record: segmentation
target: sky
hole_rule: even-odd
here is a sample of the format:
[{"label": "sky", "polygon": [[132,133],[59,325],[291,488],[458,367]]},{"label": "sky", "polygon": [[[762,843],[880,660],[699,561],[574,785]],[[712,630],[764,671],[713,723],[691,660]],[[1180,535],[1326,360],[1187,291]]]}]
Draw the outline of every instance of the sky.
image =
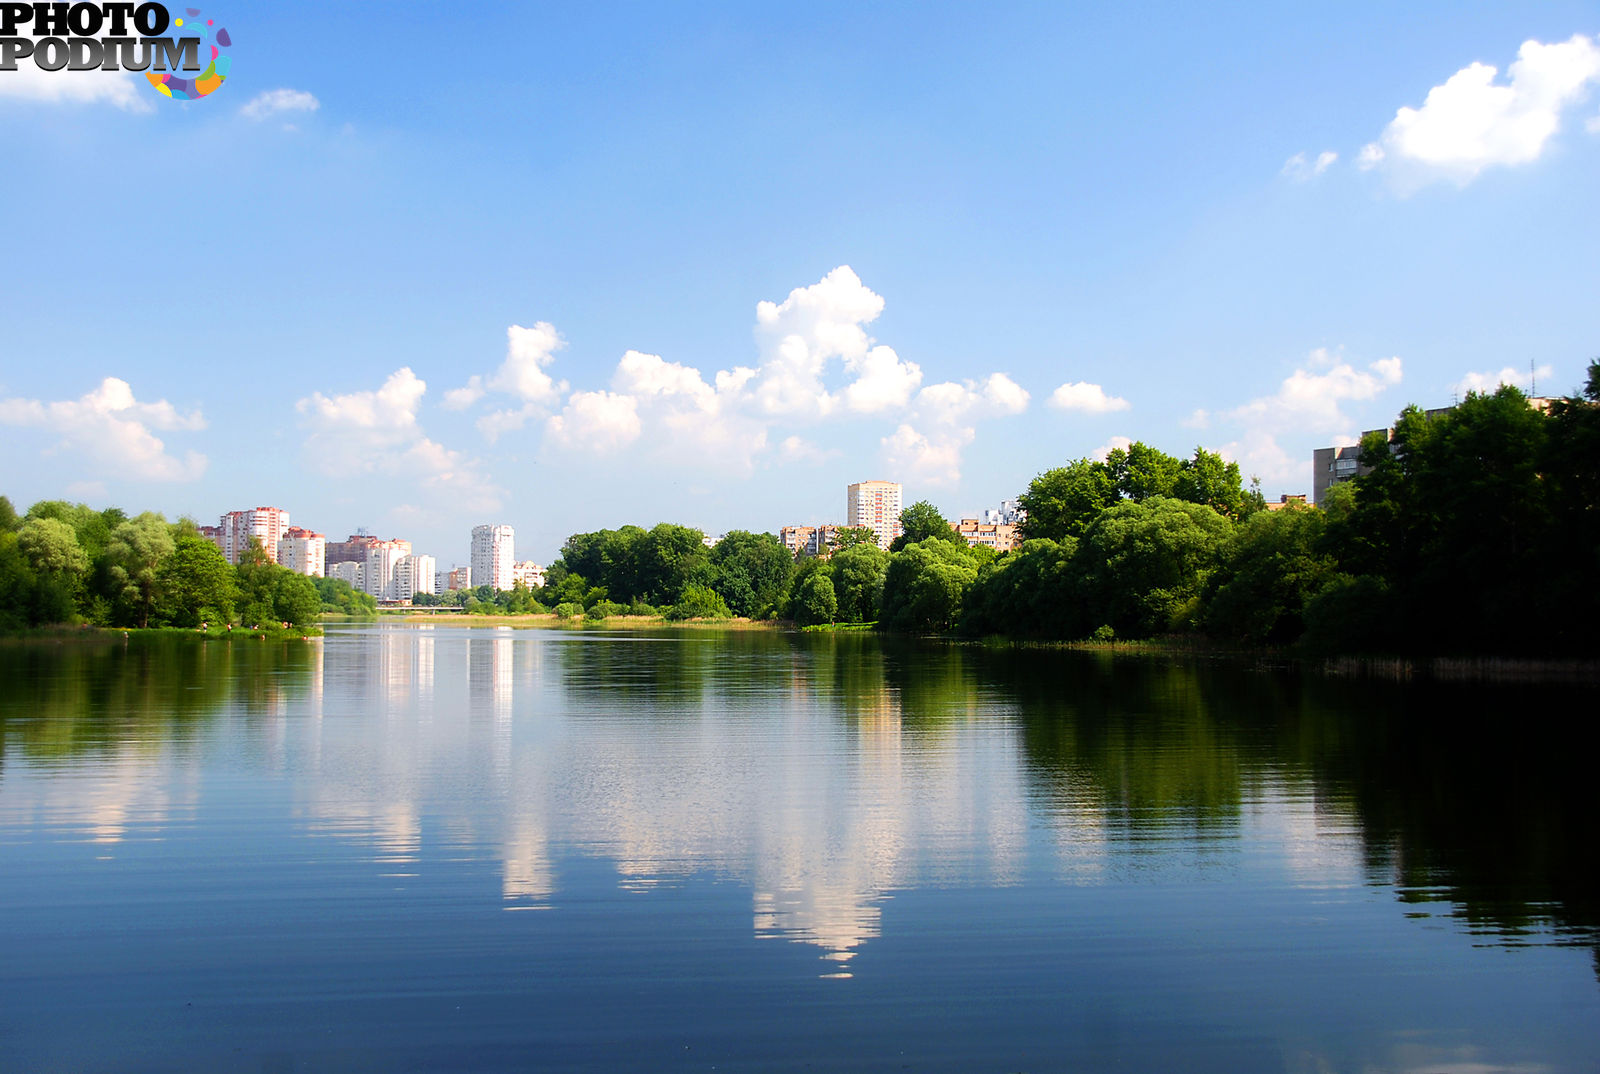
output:
[{"label": "sky", "polygon": [[1311,491],[1311,451],[1390,424],[1405,404],[1434,407],[1505,381],[1549,395],[1575,391],[1600,344],[1600,4],[1235,5],[901,4],[232,4],[200,10],[231,35],[227,80],[200,100],[168,100],[132,72],[0,71],[0,193],[10,254],[0,272],[0,491],[20,507],[54,497],[213,522],[223,511],[271,504],[333,540],[362,529],[465,564],[473,524],[513,524],[519,557],[549,563],[572,532],[670,520],[717,533],[844,520],[847,484],[882,478],[956,519],[1016,497],[1038,473],[1137,439],[1182,456],[1201,446],[1236,460],[1269,498]]}]

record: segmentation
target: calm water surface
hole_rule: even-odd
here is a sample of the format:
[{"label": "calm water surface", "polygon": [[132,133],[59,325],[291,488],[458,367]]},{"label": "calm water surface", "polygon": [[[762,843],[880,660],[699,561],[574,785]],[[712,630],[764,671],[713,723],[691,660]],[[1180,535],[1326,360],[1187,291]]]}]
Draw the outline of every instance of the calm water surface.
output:
[{"label": "calm water surface", "polygon": [[332,629],[322,641],[202,643],[186,638],[0,644],[0,1071],[782,1070],[1600,1071],[1593,755],[1571,737],[1600,701],[1594,690],[1358,682],[1227,664],[1038,651],[1004,653],[858,637],[699,631],[604,632],[388,624]]}]

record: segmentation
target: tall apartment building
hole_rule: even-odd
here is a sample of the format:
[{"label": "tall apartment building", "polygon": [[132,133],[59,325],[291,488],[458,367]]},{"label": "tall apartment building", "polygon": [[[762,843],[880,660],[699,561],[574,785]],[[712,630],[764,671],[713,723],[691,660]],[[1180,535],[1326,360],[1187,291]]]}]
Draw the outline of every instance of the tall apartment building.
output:
[{"label": "tall apartment building", "polygon": [[847,526],[864,526],[874,531],[879,546],[885,548],[904,531],[899,520],[902,509],[902,487],[899,483],[883,481],[865,481],[849,485],[847,493]]},{"label": "tall apartment building", "polygon": [[277,563],[297,573],[315,577],[325,576],[326,560],[326,536],[298,527],[291,527],[285,531],[279,545]]},{"label": "tall apartment building", "polygon": [[377,541],[368,548],[365,563],[363,590],[380,600],[392,600],[403,599],[396,595],[396,569],[401,560],[412,553],[411,543],[405,540],[396,539],[387,541]]},{"label": "tall apartment building", "polygon": [[436,592],[435,579],[435,558],[425,554],[406,554],[397,562],[393,576],[393,600],[410,601],[418,594],[432,594]]},{"label": "tall apartment building", "polygon": [[473,527],[470,562],[472,586],[490,585],[497,590],[509,590],[513,589],[514,545],[514,529],[508,525],[485,525]]},{"label": "tall apartment building", "polygon": [[344,541],[327,543],[325,561],[328,567],[340,562],[365,563],[368,550],[381,540],[361,530],[351,535]]},{"label": "tall apartment building", "polygon": [[436,593],[440,594],[470,588],[470,569],[465,566],[456,566],[447,571],[436,571]]},{"label": "tall apartment building", "polygon": [[344,581],[355,589],[365,592],[365,564],[351,561],[345,560],[327,566],[327,577]]},{"label": "tall apartment building", "polygon": [[257,507],[252,509],[233,511],[221,515],[222,549],[229,562],[236,565],[252,537],[259,539],[268,559],[274,563],[278,561],[280,542],[289,525],[289,511],[274,507]]}]

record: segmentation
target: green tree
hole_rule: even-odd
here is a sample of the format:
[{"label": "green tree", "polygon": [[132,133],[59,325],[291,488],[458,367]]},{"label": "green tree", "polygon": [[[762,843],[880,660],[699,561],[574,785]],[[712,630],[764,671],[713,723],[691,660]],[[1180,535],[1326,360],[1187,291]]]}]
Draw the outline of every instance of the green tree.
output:
[{"label": "green tree", "polygon": [[81,576],[89,567],[89,557],[81,546],[71,525],[54,517],[30,517],[21,526],[18,532],[18,546],[36,572],[65,578]]},{"label": "green tree", "polygon": [[1082,459],[1066,466],[1050,470],[1037,476],[1019,498],[1019,504],[1027,514],[1020,528],[1023,538],[1058,540],[1080,537],[1100,514],[1118,502],[1119,496],[1115,479],[1105,463]]},{"label": "green tree", "polygon": [[877,620],[885,576],[891,556],[874,543],[863,543],[850,546],[836,553],[831,560],[831,583],[836,599],[836,614],[839,620],[846,622],[871,622]]},{"label": "green tree", "polygon": [[20,524],[20,520],[12,503],[8,497],[0,496],[0,532],[8,532],[15,531]]},{"label": "green tree", "polygon": [[639,595],[654,604],[676,604],[680,602],[686,587],[693,583],[709,589],[708,555],[702,530],[662,522],[651,529],[641,543],[637,560],[639,590],[635,593],[616,594],[630,599]]},{"label": "green tree", "polygon": [[1143,637],[1188,627],[1197,612],[1200,592],[1231,530],[1230,522],[1208,507],[1159,496],[1140,502],[1124,503],[1103,513],[1080,541],[1075,557],[1082,571],[1090,617],[1111,626],[1119,637]]},{"label": "green tree", "polygon": [[909,545],[932,539],[964,545],[965,541],[953,530],[949,523],[932,503],[926,500],[916,502],[902,511],[900,517],[902,534],[891,543],[889,550],[897,553]]},{"label": "green tree", "polygon": [[[321,611],[361,618],[372,618],[377,616],[377,601],[369,594],[356,590],[342,579],[334,578],[310,578],[321,604]],[[453,598],[459,597],[459,590],[446,595],[444,599],[458,604]]]},{"label": "green tree", "polygon": [[144,512],[132,519],[122,522],[112,532],[106,548],[107,572],[113,594],[118,604],[119,620],[145,628],[156,606],[158,595],[157,575],[161,562],[176,549],[173,535],[163,516],[152,512]]},{"label": "green tree", "polygon": [[951,629],[960,614],[963,596],[977,578],[976,559],[965,546],[931,538],[909,546],[892,556],[886,569],[879,623],[894,629],[913,632],[941,632]]},{"label": "green tree", "polygon": [[834,588],[825,574],[813,573],[801,584],[794,599],[794,621],[802,626],[833,622],[837,614],[838,606]]},{"label": "green tree", "polygon": [[1324,512],[1310,507],[1289,506],[1277,511],[1258,511],[1236,527],[1220,551],[1216,568],[1209,578],[1203,605],[1207,632],[1255,643],[1285,643],[1297,640],[1304,631],[1307,603],[1330,584],[1338,570],[1334,557],[1323,549],[1322,535],[1328,518]]},{"label": "green tree", "polygon": [[1020,548],[982,565],[973,586],[965,596],[960,626],[964,633],[983,635],[997,634],[1022,637],[1063,638],[1081,637],[1098,624],[1086,622],[1078,568],[1073,561],[1079,542],[1072,538],[1056,541],[1038,538],[1026,541]]},{"label": "green tree", "polygon": [[1106,464],[1121,497],[1138,502],[1157,496],[1170,497],[1175,496],[1184,465],[1180,460],[1157,449],[1136,441],[1126,449],[1118,448],[1109,453]]},{"label": "green tree", "polygon": [[870,527],[862,526],[847,527],[837,528],[829,542],[829,550],[835,554],[846,549],[862,545],[870,545],[877,549],[877,535]]},{"label": "green tree", "polygon": [[719,595],[707,586],[691,584],[685,586],[679,601],[672,605],[665,614],[666,618],[676,620],[709,618],[714,619],[726,619],[731,617],[732,613]]},{"label": "green tree", "polygon": [[184,627],[196,627],[202,622],[232,622],[238,595],[237,573],[214,543],[201,537],[181,536],[176,538],[174,550],[162,563],[157,572],[158,606],[156,616],[167,624]]},{"label": "green tree", "polygon": [[1237,462],[1227,462],[1219,455],[1197,446],[1192,458],[1181,463],[1172,494],[1177,498],[1208,506],[1226,517],[1237,520],[1261,507],[1260,491],[1247,491],[1242,484],[1241,473]]},{"label": "green tree", "polygon": [[794,571],[794,559],[778,538],[771,534],[759,534],[736,530],[725,535],[710,552],[710,564],[715,580],[713,587],[736,616],[753,617],[781,602]]}]

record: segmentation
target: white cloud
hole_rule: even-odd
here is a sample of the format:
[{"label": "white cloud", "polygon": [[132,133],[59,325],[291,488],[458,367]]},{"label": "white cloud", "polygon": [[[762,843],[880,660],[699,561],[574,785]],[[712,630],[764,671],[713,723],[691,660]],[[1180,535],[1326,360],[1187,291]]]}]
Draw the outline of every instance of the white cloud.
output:
[{"label": "white cloud", "polygon": [[105,104],[132,113],[149,113],[155,110],[155,92],[142,77],[127,71],[110,72],[99,69],[84,71],[43,71],[30,59],[18,62],[16,70],[0,73],[0,99],[9,98],[48,104],[81,105]]},{"label": "white cloud", "polygon": [[260,93],[240,108],[241,116],[257,121],[286,114],[315,112],[320,109],[320,101],[308,91],[281,88]]},{"label": "white cloud", "polygon": [[823,449],[797,435],[791,435],[783,440],[778,447],[778,456],[780,460],[787,463],[818,464],[843,455],[839,449]]},{"label": "white cloud", "polygon": [[[1321,347],[1309,353],[1302,365],[1282,381],[1275,395],[1260,397],[1229,411],[1196,412],[1188,424],[1203,416],[1208,423],[1234,427],[1234,438],[1214,449],[1225,458],[1239,462],[1244,475],[1260,477],[1266,493],[1307,491],[1310,448],[1331,444],[1354,443],[1360,423],[1345,410],[1346,404],[1370,402],[1402,381],[1403,363],[1399,357],[1384,358],[1359,369],[1337,352]],[[1285,440],[1305,452],[1297,457],[1284,447]],[[1367,428],[1377,423],[1369,415]]]},{"label": "white cloud", "polygon": [[971,427],[937,430],[931,435],[920,434],[909,424],[900,424],[894,433],[880,440],[884,450],[885,466],[903,482],[930,485],[954,485],[960,481],[961,450],[975,438],[975,430]]},{"label": "white cloud", "polygon": [[557,403],[567,387],[566,381],[555,381],[545,370],[565,343],[553,325],[542,321],[529,328],[514,324],[508,327],[506,356],[496,372],[487,379],[479,375],[472,375],[464,386],[445,391],[443,405],[450,410],[467,409],[493,391],[515,396],[524,402],[521,408],[502,409],[479,420],[478,426],[491,440],[506,431],[521,427],[529,418],[545,414]]},{"label": "white cloud", "polygon": [[[315,435],[338,440],[352,447],[374,450],[386,449],[421,435],[416,416],[427,385],[406,366],[390,375],[379,389],[329,396],[317,392],[296,402],[296,410],[307,417]],[[328,458],[327,465],[338,467],[342,460]]]},{"label": "white cloud", "polygon": [[[794,289],[782,303],[758,302],[756,333],[762,360],[754,391],[757,406],[766,414],[821,418],[833,412],[839,403],[825,388],[824,377],[828,363],[838,357],[860,374],[870,371],[861,364],[873,344],[864,327],[881,314],[885,300],[865,286],[849,266],[838,266],[815,285]],[[878,389],[869,388],[857,397],[864,406],[878,399]],[[882,358],[869,369],[881,376],[888,372]],[[913,369],[918,380],[921,371]]]},{"label": "white cloud", "polygon": [[1430,90],[1421,108],[1401,107],[1379,139],[1363,148],[1359,160],[1362,168],[1385,167],[1403,191],[1443,178],[1464,186],[1488,166],[1525,164],[1538,159],[1559,129],[1563,111],[1584,99],[1590,84],[1600,80],[1600,45],[1580,33],[1557,45],[1526,40],[1508,71],[1509,81],[1496,84],[1496,67],[1475,61]]},{"label": "white cloud", "polygon": [[581,391],[572,393],[561,413],[550,418],[547,423],[547,435],[550,440],[563,448],[589,451],[599,455],[617,451],[639,438],[643,429],[634,397],[602,391]]},{"label": "white cloud", "polygon": [[875,413],[887,410],[904,408],[922,380],[921,368],[915,363],[901,361],[895,351],[888,346],[876,345],[858,358],[846,358],[846,368],[856,374],[856,379],[844,388],[843,402],[850,410],[861,413]]},{"label": "white cloud", "polygon": [[688,400],[699,409],[709,411],[717,409],[716,390],[706,382],[698,370],[675,362],[668,362],[656,355],[629,350],[623,356],[613,377],[613,387],[625,394],[639,396],[679,397]]},{"label": "white cloud", "polygon": [[1029,393],[1003,373],[994,373],[980,381],[944,382],[924,388],[917,397],[918,412],[942,423],[951,424],[984,418],[1017,415],[1025,411],[1030,398]]},{"label": "white cloud", "polygon": [[1061,384],[1050,396],[1049,405],[1057,409],[1098,414],[1130,409],[1130,403],[1124,398],[1107,395],[1101,385],[1085,382],[1074,382]]},{"label": "white cloud", "polygon": [[1590,133],[1600,133],[1600,114],[1586,120],[1585,125],[1585,129]]},{"label": "white cloud", "polygon": [[167,431],[197,431],[207,426],[199,410],[184,415],[164,399],[151,404],[138,402],[126,380],[107,376],[96,389],[75,400],[48,402],[15,398],[0,400],[0,424],[41,427],[60,437],[60,445],[86,456],[103,473],[150,481],[191,481],[201,476],[207,464],[206,456],[190,450],[181,460],[168,453],[163,441],[151,432],[151,428]]},{"label": "white cloud", "polygon": [[[1238,438],[1221,446],[1217,451],[1225,460],[1238,463],[1244,480],[1261,479],[1263,493],[1271,499],[1288,492],[1299,493],[1307,492],[1308,457],[1294,458],[1283,448],[1274,434],[1265,430],[1247,429]],[[1344,434],[1326,438],[1329,444],[1341,445],[1353,442]]]},{"label": "white cloud", "polygon": [[1338,158],[1338,152],[1328,150],[1321,153],[1313,160],[1308,158],[1306,153],[1300,152],[1289,158],[1282,167],[1281,174],[1297,181],[1307,181],[1323,174]]},{"label": "white cloud", "polygon": [[1542,378],[1548,383],[1555,373],[1551,365],[1542,365],[1533,370],[1505,367],[1497,372],[1470,372],[1452,387],[1459,396],[1471,392],[1492,393],[1502,385],[1512,385],[1531,395],[1535,380]]},{"label": "white cloud", "polygon": [[507,330],[508,343],[506,358],[495,375],[489,382],[489,387],[518,396],[529,402],[547,404],[557,401],[566,384],[558,384],[542,369],[553,361],[554,352],[566,345],[552,324],[538,321],[532,329],[512,324]]},{"label": "white cloud", "polygon": [[408,366],[393,372],[378,389],[329,396],[317,391],[295,403],[309,432],[305,453],[314,467],[331,476],[376,473],[403,480],[409,487],[419,486],[466,510],[495,510],[504,496],[486,474],[480,461],[428,439],[416,417],[427,386]]},{"label": "white cloud", "polygon": [[1364,371],[1334,357],[1320,348],[1309,355],[1306,365],[1286,378],[1275,395],[1256,399],[1224,415],[1228,419],[1270,429],[1330,433],[1349,426],[1350,422],[1341,409],[1342,402],[1370,400],[1402,380],[1401,358],[1393,357],[1372,362]]},{"label": "white cloud", "polygon": [[1113,450],[1125,450],[1131,446],[1133,442],[1131,438],[1118,435],[1111,438],[1092,453],[1091,457],[1096,460],[1102,462],[1106,461]]}]

